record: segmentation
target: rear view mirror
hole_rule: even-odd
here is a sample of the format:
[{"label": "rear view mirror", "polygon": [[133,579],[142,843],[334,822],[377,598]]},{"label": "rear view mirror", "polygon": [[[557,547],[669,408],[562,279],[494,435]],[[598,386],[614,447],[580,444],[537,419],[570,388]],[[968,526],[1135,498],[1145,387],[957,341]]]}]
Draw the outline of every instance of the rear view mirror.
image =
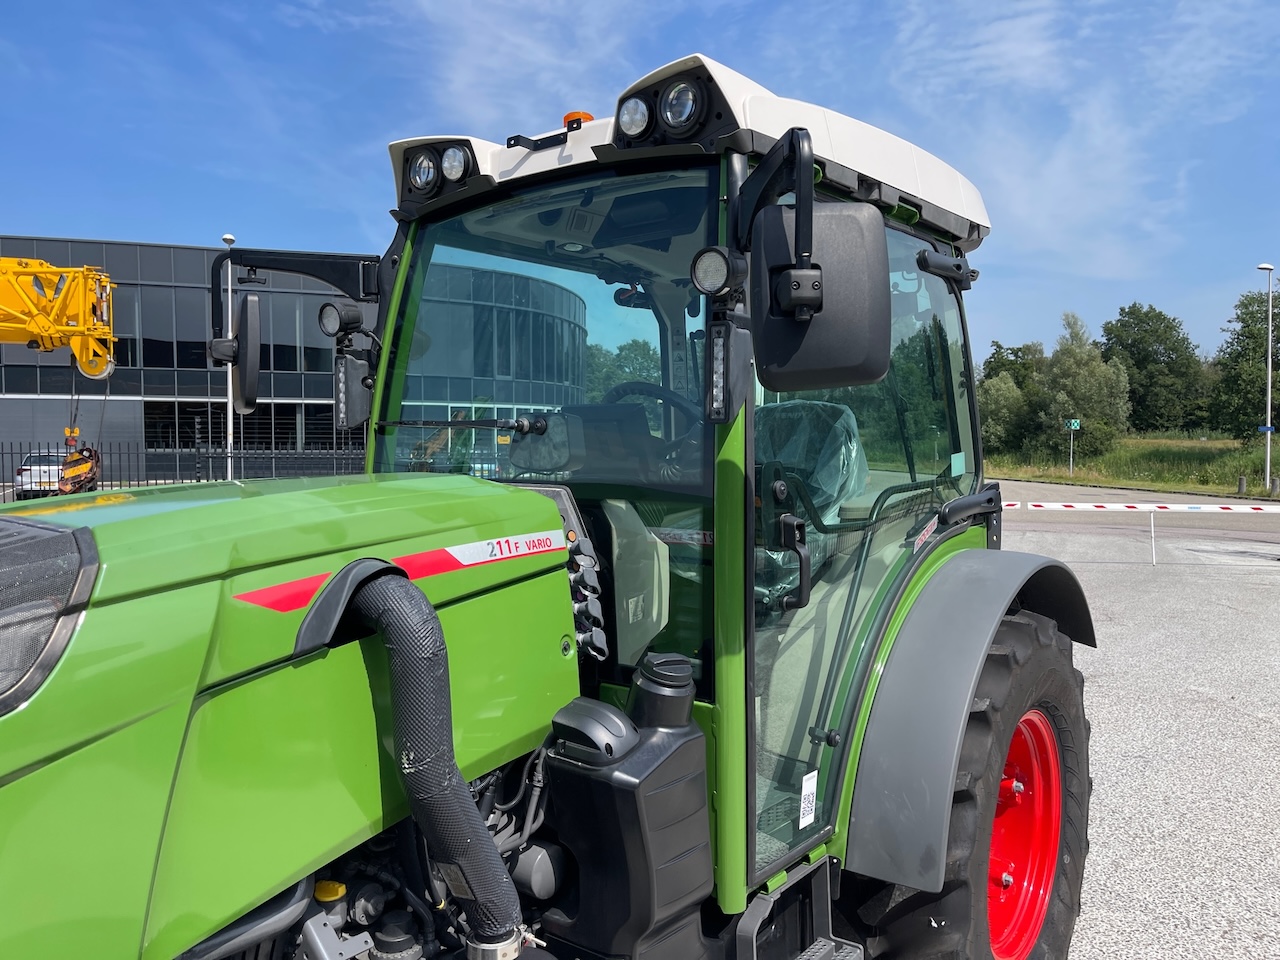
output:
[{"label": "rear view mirror", "polygon": [[[759,381],[769,390],[786,391],[844,386],[877,382],[885,376],[890,360],[891,310],[887,243],[883,216],[871,203],[851,202],[813,204],[812,264],[821,276],[795,270],[795,209],[779,205],[764,206],[753,220],[751,249],[750,318]],[[820,285],[813,291],[793,289],[797,275]],[[812,303],[818,297],[821,303],[807,320],[795,304]]]},{"label": "rear view mirror", "polygon": [[260,307],[259,294],[251,292],[246,294],[241,301],[235,325],[228,338],[216,338],[210,342],[210,354],[213,359],[229,365],[233,399],[236,412],[242,415],[252,414],[256,407],[260,357]]},{"label": "rear view mirror", "polygon": [[546,474],[577,470],[585,461],[585,440],[581,418],[566,414],[545,414],[546,430],[541,434],[534,432],[524,434],[516,433],[511,438],[509,461],[512,466],[525,473]]}]

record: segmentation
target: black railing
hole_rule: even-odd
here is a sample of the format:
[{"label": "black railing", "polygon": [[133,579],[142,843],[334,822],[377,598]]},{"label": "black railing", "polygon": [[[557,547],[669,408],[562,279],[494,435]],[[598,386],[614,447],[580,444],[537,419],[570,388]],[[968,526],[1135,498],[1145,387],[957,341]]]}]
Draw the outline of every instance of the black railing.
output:
[{"label": "black railing", "polygon": [[[105,491],[180,483],[227,479],[227,457],[225,449],[207,446],[186,448],[150,448],[139,444],[107,443],[97,447],[102,460],[96,489]],[[357,474],[364,470],[365,452],[363,448],[296,450],[235,448],[231,460],[232,475],[235,480]],[[9,444],[0,446],[0,498],[5,502],[53,493],[59,474],[57,466],[48,463],[50,457],[59,463],[69,450],[61,446]]]}]

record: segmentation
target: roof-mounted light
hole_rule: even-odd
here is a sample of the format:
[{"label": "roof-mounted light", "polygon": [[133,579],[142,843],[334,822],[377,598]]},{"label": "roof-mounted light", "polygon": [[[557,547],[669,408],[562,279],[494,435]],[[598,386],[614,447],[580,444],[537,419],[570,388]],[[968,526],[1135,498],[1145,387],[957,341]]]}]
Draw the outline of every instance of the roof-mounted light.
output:
[{"label": "roof-mounted light", "polygon": [[467,175],[469,166],[469,158],[467,153],[461,146],[453,145],[444,150],[441,160],[441,171],[446,179],[455,183],[461,180]]},{"label": "roof-mounted light", "polygon": [[438,182],[438,166],[433,155],[430,151],[422,151],[412,158],[409,167],[409,182],[413,189],[424,193],[432,190]]},{"label": "roof-mounted light", "polygon": [[649,104],[642,97],[634,96],[625,100],[621,105],[618,116],[618,127],[628,137],[634,139],[641,137],[649,130],[651,115]]},{"label": "roof-mounted light", "polygon": [[680,139],[691,136],[699,129],[706,114],[707,95],[703,86],[699,81],[688,77],[679,77],[672,80],[664,89],[659,101],[659,118],[668,135]]},{"label": "roof-mounted light", "polygon": [[662,118],[668,126],[678,129],[685,127],[693,118],[698,104],[698,94],[691,84],[683,81],[678,81],[670,86],[664,94],[662,102]]}]

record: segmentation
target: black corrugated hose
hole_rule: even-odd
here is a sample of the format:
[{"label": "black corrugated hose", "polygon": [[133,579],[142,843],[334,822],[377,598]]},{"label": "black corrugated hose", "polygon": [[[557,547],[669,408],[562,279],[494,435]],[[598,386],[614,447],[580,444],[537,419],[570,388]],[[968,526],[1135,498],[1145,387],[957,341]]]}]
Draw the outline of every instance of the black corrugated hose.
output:
[{"label": "black corrugated hose", "polygon": [[454,753],[447,653],[437,613],[421,591],[401,576],[389,575],[370,580],[353,594],[352,607],[370,625],[381,632],[389,652],[396,747],[400,771],[414,818],[425,835],[429,853],[445,874],[453,895],[462,903],[477,940],[497,944],[510,938],[522,920],[517,892],[457,765]]}]

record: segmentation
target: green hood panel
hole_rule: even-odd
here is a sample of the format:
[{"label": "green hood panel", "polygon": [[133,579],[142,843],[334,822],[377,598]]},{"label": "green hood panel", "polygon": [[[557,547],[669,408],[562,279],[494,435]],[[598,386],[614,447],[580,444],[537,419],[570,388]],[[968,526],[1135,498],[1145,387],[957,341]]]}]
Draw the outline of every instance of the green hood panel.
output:
[{"label": "green hood panel", "polygon": [[[102,564],[90,606],[100,606],[201,582],[220,581],[220,596],[202,688],[292,655],[298,628],[315,596],[332,575],[353,560],[371,556],[401,564],[437,607],[559,568],[566,562],[561,519],[552,501],[536,493],[467,476],[436,474],[338,477],[179,485],[108,494],[70,497],[45,505],[3,511],[72,527],[91,527]],[[566,579],[563,605],[569,610],[569,591]]]},{"label": "green hood panel", "polygon": [[[62,525],[91,527],[103,565],[94,593],[94,603],[112,602],[128,596],[333,554],[392,557],[430,548],[562,529],[554,504],[537,494],[461,475],[385,475],[190,484],[66,498],[50,504],[4,511]],[[504,563],[502,572],[488,571],[482,578],[497,583],[512,578]],[[564,562],[562,555],[541,555],[538,570]],[[432,592],[433,602],[443,603],[457,595],[452,589]],[[335,572],[321,564],[310,573]],[[267,576],[261,586],[280,582]],[[425,536],[432,542],[409,543]],[[474,583],[466,592],[484,588]]]}]

